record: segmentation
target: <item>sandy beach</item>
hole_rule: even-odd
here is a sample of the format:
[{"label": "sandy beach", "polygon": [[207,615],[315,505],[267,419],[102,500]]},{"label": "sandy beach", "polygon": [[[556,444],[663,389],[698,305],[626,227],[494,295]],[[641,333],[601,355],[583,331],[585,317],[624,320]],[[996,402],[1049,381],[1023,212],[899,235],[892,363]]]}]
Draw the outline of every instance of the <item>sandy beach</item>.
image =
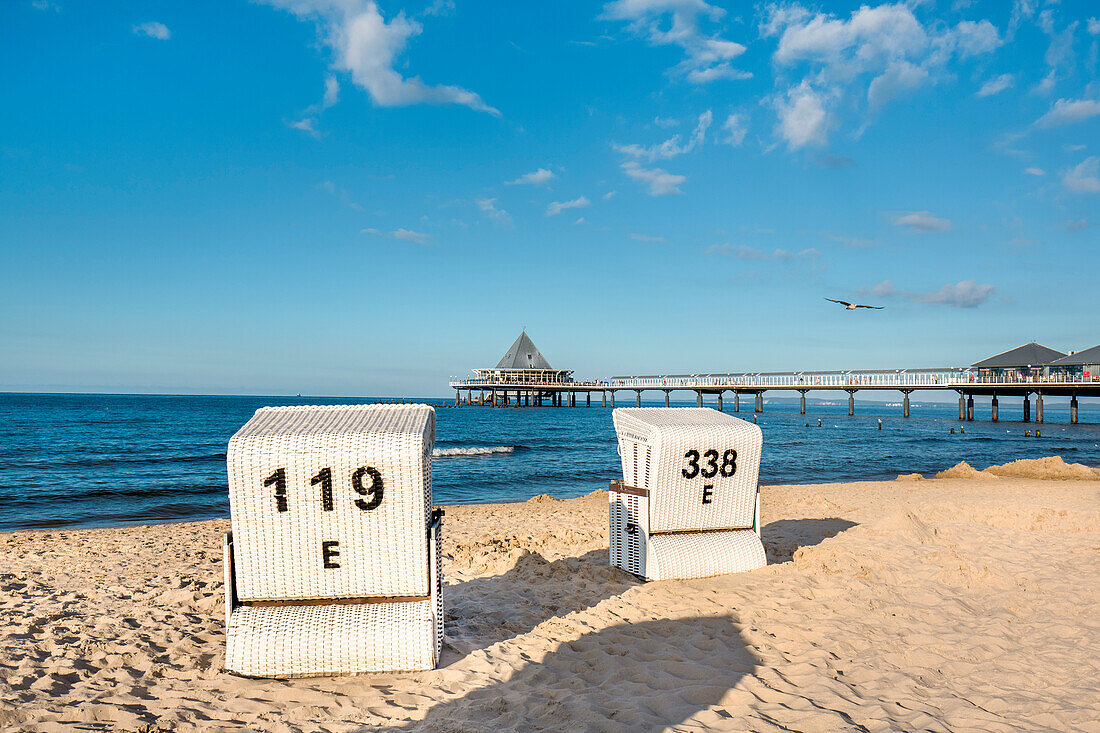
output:
[{"label": "sandy beach", "polygon": [[607,506],[604,492],[566,501],[539,496],[525,503],[447,507],[445,532],[447,636],[441,668],[425,673],[279,681],[245,679],[225,673],[220,540],[228,521],[98,529],[3,533],[0,728],[8,730],[359,730],[366,728],[454,731],[546,730],[1100,730],[1100,481],[983,475],[979,477],[763,487],[763,536],[770,564],[760,571],[699,580],[647,583],[607,566]]}]

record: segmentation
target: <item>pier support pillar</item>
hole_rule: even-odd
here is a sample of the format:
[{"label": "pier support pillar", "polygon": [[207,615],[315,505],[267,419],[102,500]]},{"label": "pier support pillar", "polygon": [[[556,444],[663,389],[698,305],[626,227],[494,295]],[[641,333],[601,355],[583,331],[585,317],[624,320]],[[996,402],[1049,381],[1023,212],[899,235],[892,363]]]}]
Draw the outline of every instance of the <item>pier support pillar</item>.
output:
[{"label": "pier support pillar", "polygon": [[739,412],[739,392],[734,390],[734,411],[735,413]]},{"label": "pier support pillar", "polygon": [[461,403],[460,389],[456,389],[456,401],[455,405],[458,407]]},{"label": "pier support pillar", "polygon": [[665,396],[664,400],[664,404],[666,408],[669,407],[670,401],[670,390],[664,390]]},{"label": "pier support pillar", "polygon": [[571,392],[570,395],[570,407],[576,407],[576,396],[575,392]]},{"label": "pier support pillar", "polygon": [[589,391],[590,392],[586,392],[586,407],[591,407],[591,392]]},{"label": "pier support pillar", "polygon": [[903,418],[910,418],[910,396],[909,398],[910,391],[903,391],[904,398],[903,401]]},{"label": "pier support pillar", "polygon": [[610,406],[613,410],[615,407],[615,391],[611,389],[610,394]]},{"label": "pier support pillar", "polygon": [[852,390],[848,390],[849,395],[848,404],[848,416],[854,416],[854,397],[855,391]]},{"label": "pier support pillar", "polygon": [[959,399],[959,420],[961,421],[965,419],[965,402],[964,395],[960,392]]},{"label": "pier support pillar", "polygon": [[697,390],[697,407],[702,407],[703,405],[703,395],[701,390]]},{"label": "pier support pillar", "polygon": [[1036,394],[1036,423],[1044,423],[1043,397],[1042,392]]},{"label": "pier support pillar", "polygon": [[763,392],[756,392],[755,397],[755,413],[763,413]]},{"label": "pier support pillar", "polygon": [[1075,394],[1071,396],[1070,407],[1070,420],[1071,424],[1078,424],[1078,400]]},{"label": "pier support pillar", "polygon": [[606,408],[607,406],[607,393],[606,391],[602,391],[602,407]]},{"label": "pier support pillar", "polygon": [[717,396],[717,408],[719,411],[723,411],[723,393],[719,392]]},{"label": "pier support pillar", "polygon": [[641,407],[641,390],[635,390],[636,392],[636,407]]},{"label": "pier support pillar", "polygon": [[974,403],[973,394],[967,396],[966,408],[966,421],[973,421],[974,417]]},{"label": "pier support pillar", "polygon": [[495,389],[490,390],[490,396],[491,406],[496,407],[497,405],[497,393]]},{"label": "pier support pillar", "polygon": [[[1025,393],[1023,400],[1023,410],[1022,421],[1026,423],[1026,422],[1030,422],[1031,414],[1030,394]],[[1037,407],[1038,409],[1038,402]]]},{"label": "pier support pillar", "polygon": [[805,415],[806,413],[806,390],[799,390],[800,394],[800,414]]},{"label": "pier support pillar", "polygon": [[991,422],[998,422],[999,414],[999,406],[997,397],[995,393],[993,393],[991,401]]},{"label": "pier support pillar", "polygon": [[479,399],[479,404],[483,405],[485,400],[485,392],[483,388],[480,392]]}]

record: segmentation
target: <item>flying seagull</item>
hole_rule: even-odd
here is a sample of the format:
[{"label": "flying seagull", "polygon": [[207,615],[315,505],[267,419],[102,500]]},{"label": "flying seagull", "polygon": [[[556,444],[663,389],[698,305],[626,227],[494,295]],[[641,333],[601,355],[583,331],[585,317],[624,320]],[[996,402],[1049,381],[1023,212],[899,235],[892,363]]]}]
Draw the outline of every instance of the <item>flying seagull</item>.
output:
[{"label": "flying seagull", "polygon": [[845,301],[825,298],[825,300],[843,305],[846,310],[853,310],[858,308],[877,309],[883,309],[883,306],[874,306],[859,304],[855,304]]}]

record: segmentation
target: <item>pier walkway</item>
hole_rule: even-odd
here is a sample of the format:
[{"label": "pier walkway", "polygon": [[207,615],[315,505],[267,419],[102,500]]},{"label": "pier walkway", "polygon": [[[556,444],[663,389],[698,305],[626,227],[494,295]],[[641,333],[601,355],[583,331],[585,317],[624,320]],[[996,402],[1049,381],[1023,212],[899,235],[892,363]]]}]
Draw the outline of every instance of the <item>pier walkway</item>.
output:
[{"label": "pier walkway", "polygon": [[1071,422],[1076,423],[1078,416],[1078,397],[1100,397],[1100,381],[1091,376],[1068,381],[1057,376],[1031,376],[1012,379],[984,374],[974,368],[930,368],[925,369],[774,372],[676,375],[616,376],[606,380],[586,381],[528,382],[485,378],[456,379],[449,383],[456,392],[456,402],[463,403],[461,391],[466,391],[466,404],[525,405],[577,406],[579,394],[586,406],[592,406],[594,392],[602,407],[616,406],[616,392],[634,392],[634,405],[641,405],[643,391],[663,391],[666,406],[673,391],[688,391],[696,393],[696,403],[701,406],[705,395],[715,395],[718,409],[724,409],[724,394],[732,393],[734,411],[740,411],[741,395],[752,395],[754,412],[763,412],[763,394],[770,390],[800,392],[800,413],[806,414],[806,393],[822,390],[843,390],[849,394],[849,415],[855,415],[854,395],[861,390],[896,390],[903,394],[902,415],[910,417],[909,394],[917,390],[956,391],[959,395],[960,420],[974,420],[974,396],[990,396],[993,420],[998,421],[998,396],[1023,397],[1023,422],[1031,421],[1031,396],[1035,397],[1035,422],[1044,421],[1044,397],[1070,397]]},{"label": "pier walkway", "polygon": [[1100,346],[1066,355],[1032,342],[966,367],[925,368],[921,369],[760,372],[627,376],[615,376],[606,380],[574,381],[570,370],[553,370],[524,332],[494,369],[474,369],[475,377],[451,379],[450,385],[456,392],[456,404],[463,404],[462,391],[466,392],[465,404],[533,406],[548,404],[558,407],[576,407],[579,394],[590,408],[595,392],[602,407],[615,407],[617,391],[634,391],[634,404],[640,407],[643,391],[663,391],[665,406],[669,406],[672,391],[694,391],[697,405],[702,406],[705,394],[715,396],[717,409],[724,410],[724,394],[733,393],[733,411],[739,412],[741,395],[752,395],[754,412],[763,412],[763,393],[772,390],[800,392],[800,413],[806,413],[806,394],[812,391],[842,390],[848,393],[848,415],[855,414],[855,394],[861,390],[895,390],[903,393],[902,416],[910,417],[910,393],[919,390],[955,391],[959,396],[959,420],[974,420],[974,396],[990,396],[992,421],[999,421],[999,396],[1023,397],[1022,421],[1031,422],[1031,397],[1035,397],[1035,422],[1044,422],[1044,397],[1070,397],[1070,423],[1078,423],[1078,397],[1100,397]]}]

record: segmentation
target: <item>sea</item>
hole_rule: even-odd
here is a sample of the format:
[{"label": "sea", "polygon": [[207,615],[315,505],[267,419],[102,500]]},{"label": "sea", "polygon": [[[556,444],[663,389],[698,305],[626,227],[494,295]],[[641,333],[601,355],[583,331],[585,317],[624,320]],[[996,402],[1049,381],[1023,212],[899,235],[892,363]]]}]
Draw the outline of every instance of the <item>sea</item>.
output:
[{"label": "sea", "polygon": [[[261,406],[390,402],[392,398],[331,399],[292,397],[65,394],[0,394],[0,530],[90,527],[199,520],[229,516],[225,457],[228,440]],[[763,413],[753,416],[751,399],[742,400],[740,419],[757,420],[765,436],[760,478],[762,484],[813,483],[892,479],[902,473],[932,474],[964,460],[979,468],[1022,458],[1060,455],[1067,461],[1100,466],[1100,409],[1082,401],[1081,423],[1070,426],[1067,398],[1047,398],[1044,424],[1017,422],[1021,415],[1019,400],[1001,399],[999,423],[989,422],[989,400],[976,400],[976,421],[959,422],[957,404],[912,403],[912,418],[902,419],[899,404],[857,401],[855,417],[848,417],[845,395],[839,400],[810,402],[807,415],[799,415],[797,400],[767,400]],[[542,493],[565,499],[586,494],[622,476],[610,410],[599,406],[598,395],[591,407],[547,407],[453,406],[453,401],[405,399],[436,406],[437,435],[432,471],[435,504],[520,501]],[[732,398],[726,397],[725,409],[732,414]],[[673,405],[695,406],[693,400]]]}]

